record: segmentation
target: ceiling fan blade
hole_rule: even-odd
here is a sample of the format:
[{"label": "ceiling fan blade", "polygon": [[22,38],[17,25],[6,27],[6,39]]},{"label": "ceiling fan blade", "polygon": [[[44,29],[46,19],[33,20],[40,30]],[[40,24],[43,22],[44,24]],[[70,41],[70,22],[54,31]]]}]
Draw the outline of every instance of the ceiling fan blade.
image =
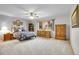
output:
[{"label": "ceiling fan blade", "polygon": [[30,16],[28,15],[24,15],[28,17]]},{"label": "ceiling fan blade", "polygon": [[25,15],[29,15],[29,13],[25,13]]},{"label": "ceiling fan blade", "polygon": [[37,15],[32,15],[35,17],[40,17]]},{"label": "ceiling fan blade", "polygon": [[38,17],[40,16],[35,16]]}]

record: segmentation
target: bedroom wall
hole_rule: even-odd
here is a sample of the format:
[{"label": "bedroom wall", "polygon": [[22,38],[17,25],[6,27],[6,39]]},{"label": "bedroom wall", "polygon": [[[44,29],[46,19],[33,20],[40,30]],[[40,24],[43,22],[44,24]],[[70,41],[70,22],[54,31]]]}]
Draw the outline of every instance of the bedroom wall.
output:
[{"label": "bedroom wall", "polygon": [[[55,25],[58,24],[66,24],[67,27],[66,30],[67,39],[70,39],[70,16],[68,15],[63,15],[65,16],[60,16],[56,18],[55,19]],[[39,31],[39,22],[40,18],[38,21],[31,21],[35,24],[35,28],[36,34],[38,29]],[[55,38],[55,31],[53,31],[51,33],[53,38],[54,36]],[[55,27],[55,26],[54,25],[54,27]]]},{"label": "bedroom wall", "polygon": [[58,24],[66,24],[66,35],[67,39],[70,39],[70,17],[67,15],[63,16],[62,16],[55,18],[55,25]]},{"label": "bedroom wall", "polygon": [[[66,36],[67,36],[67,39],[70,39],[70,16],[69,15],[63,15],[63,16],[60,16],[55,18],[55,25],[57,24],[66,24],[66,26],[67,28],[66,28]],[[54,31],[52,29],[51,34],[52,34],[52,37],[55,37],[55,28],[54,28]],[[39,21],[36,24],[38,24]],[[37,30],[38,30],[38,27],[37,27]],[[39,25],[38,26],[39,26]],[[54,26],[55,27],[55,26]]]},{"label": "bedroom wall", "polygon": [[[72,28],[72,22],[70,24],[71,25],[71,28],[70,31],[71,31],[71,36],[70,36],[71,37],[71,40],[70,41],[71,41],[71,45],[72,45],[73,50],[74,54],[79,54],[79,28]],[[71,11],[71,15],[72,15],[73,12],[76,7],[76,5],[74,5],[72,11]],[[71,16],[70,16],[71,17]],[[70,18],[71,19],[71,18]]]},{"label": "bedroom wall", "polygon": [[[16,20],[16,18],[6,16],[2,15],[0,15],[0,30],[2,26],[4,26],[8,27],[9,31],[11,29],[12,21]],[[24,28],[27,30],[27,21],[22,19],[20,19],[23,23]]]}]

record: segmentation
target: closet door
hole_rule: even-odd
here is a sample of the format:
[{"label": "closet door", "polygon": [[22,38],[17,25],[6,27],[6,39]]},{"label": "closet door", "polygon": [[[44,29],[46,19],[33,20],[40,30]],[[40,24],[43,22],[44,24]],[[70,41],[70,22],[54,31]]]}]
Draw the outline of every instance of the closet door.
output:
[{"label": "closet door", "polygon": [[55,37],[56,39],[65,40],[66,38],[66,25],[64,24],[59,24],[57,25],[56,26],[56,33]]}]

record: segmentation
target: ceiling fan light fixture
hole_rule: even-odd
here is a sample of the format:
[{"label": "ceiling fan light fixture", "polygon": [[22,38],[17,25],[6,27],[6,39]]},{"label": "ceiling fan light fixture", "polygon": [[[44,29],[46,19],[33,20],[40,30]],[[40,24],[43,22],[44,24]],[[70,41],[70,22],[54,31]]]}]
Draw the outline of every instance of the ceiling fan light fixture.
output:
[{"label": "ceiling fan light fixture", "polygon": [[29,17],[30,19],[34,19],[34,17],[32,16]]}]

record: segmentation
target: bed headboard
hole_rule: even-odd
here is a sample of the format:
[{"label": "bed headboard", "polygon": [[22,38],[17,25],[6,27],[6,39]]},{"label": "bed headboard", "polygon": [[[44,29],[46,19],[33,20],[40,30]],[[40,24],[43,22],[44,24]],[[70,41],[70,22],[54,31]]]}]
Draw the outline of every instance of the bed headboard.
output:
[{"label": "bed headboard", "polygon": [[18,31],[19,29],[23,29],[23,22],[20,20],[15,20],[14,22],[13,20],[11,31],[14,32]]}]

